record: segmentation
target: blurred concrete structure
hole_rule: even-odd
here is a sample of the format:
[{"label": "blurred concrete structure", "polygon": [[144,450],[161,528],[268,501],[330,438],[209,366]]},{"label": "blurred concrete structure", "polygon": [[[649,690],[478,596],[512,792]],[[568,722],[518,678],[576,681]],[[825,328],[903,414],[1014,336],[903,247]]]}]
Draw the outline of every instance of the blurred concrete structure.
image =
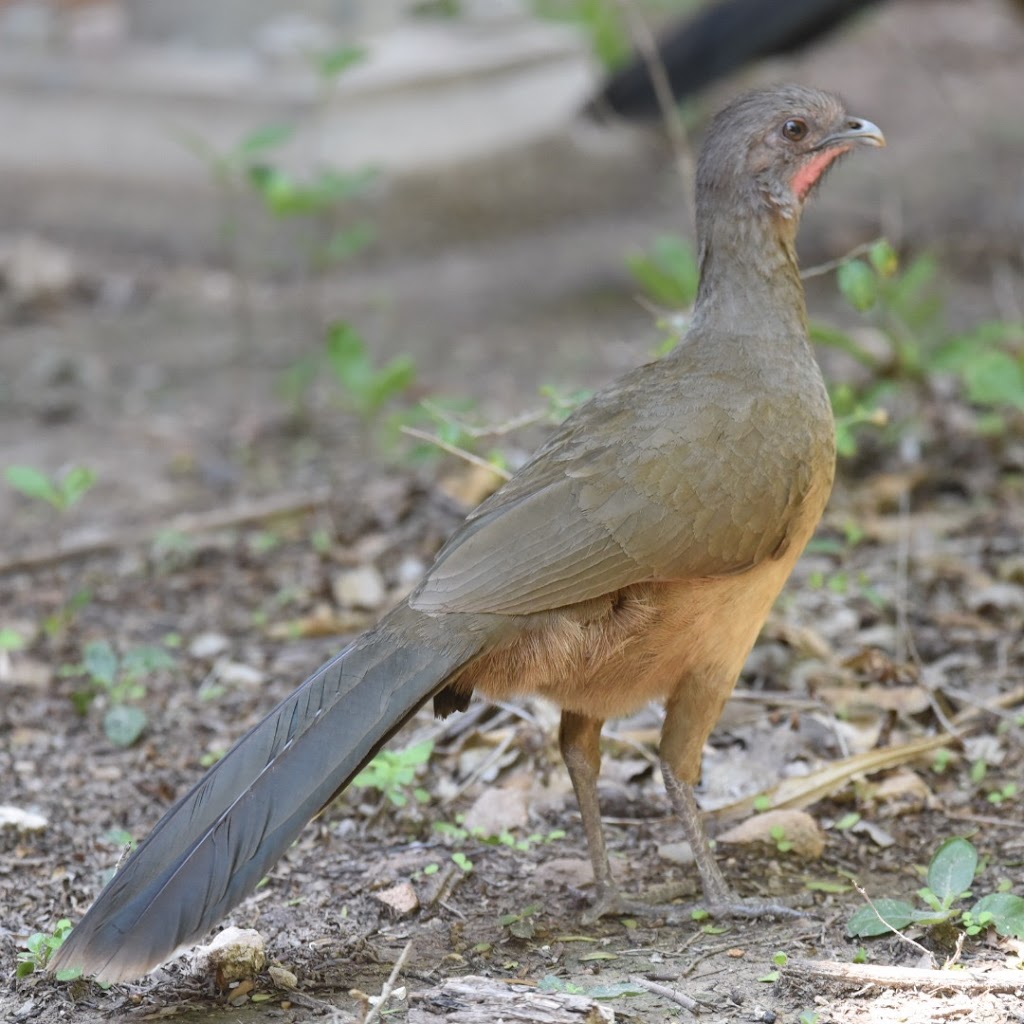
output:
[{"label": "blurred concrete structure", "polygon": [[[595,75],[581,40],[566,27],[529,18],[517,0],[470,4],[461,19],[406,17],[409,0],[303,0],[285,5],[272,0],[14,0],[0,6],[0,116],[8,137],[19,142],[0,153],[0,171],[8,185],[0,196],[0,229],[53,231],[73,240],[100,240],[193,255],[217,251],[216,189],[209,170],[182,139],[201,140],[212,151],[225,152],[254,130],[269,123],[291,122],[301,128],[287,151],[273,156],[293,168],[375,166],[395,177],[432,171],[513,148],[520,150],[563,129],[591,87]],[[313,71],[310,56],[365,41],[368,59],[344,74],[330,90]],[[396,226],[422,231],[422,218],[400,199],[394,205]],[[414,189],[420,202],[423,180]]]},{"label": "blurred concrete structure", "polygon": [[[209,169],[183,139],[202,139],[211,151],[225,153],[256,128],[285,120],[301,129],[280,159],[292,169],[380,167],[373,212],[382,246],[404,256],[455,241],[527,233],[609,213],[669,230],[686,226],[679,181],[656,135],[583,126],[575,115],[599,74],[581,37],[566,26],[533,19],[524,0],[465,0],[458,19],[411,17],[409,0],[96,0],[0,0],[0,118],[8,144],[0,148],[0,232],[33,230],[81,243],[184,257],[216,256],[221,250],[218,190]],[[826,231],[843,226],[809,252],[832,254],[883,226],[893,237],[952,244],[968,259],[979,250],[1018,259],[1024,218],[1019,100],[1024,84],[1024,22],[1006,1],[893,0],[797,58],[761,65],[742,84],[789,77],[835,89],[882,123],[891,142],[883,160],[857,163],[811,213]],[[311,68],[310,54],[365,40],[369,57],[327,90]],[[278,225],[266,223],[247,251],[271,263]],[[742,85],[731,80],[706,99],[715,107]]]}]

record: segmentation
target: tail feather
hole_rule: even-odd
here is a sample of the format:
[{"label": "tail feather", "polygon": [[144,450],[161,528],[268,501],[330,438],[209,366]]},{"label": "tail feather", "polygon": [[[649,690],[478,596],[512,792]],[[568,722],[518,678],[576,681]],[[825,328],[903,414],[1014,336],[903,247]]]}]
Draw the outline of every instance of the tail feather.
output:
[{"label": "tail feather", "polygon": [[383,744],[481,645],[480,635],[413,612],[404,605],[322,667],[246,735],[185,797],[169,810],[93,904],[51,962],[51,970],[78,968],[100,980],[113,982],[137,978],[204,933],[244,897],[282,855],[308,821],[345,786]]},{"label": "tail feather", "polygon": [[[753,61],[799,49],[841,24],[845,19],[880,0],[723,0],[709,5],[681,23],[674,26],[658,41],[658,57],[664,68],[673,98],[679,102]],[[660,108],[647,57],[640,54],[610,76],[586,110],[598,118],[609,111],[628,118],[641,119],[659,116]]]}]

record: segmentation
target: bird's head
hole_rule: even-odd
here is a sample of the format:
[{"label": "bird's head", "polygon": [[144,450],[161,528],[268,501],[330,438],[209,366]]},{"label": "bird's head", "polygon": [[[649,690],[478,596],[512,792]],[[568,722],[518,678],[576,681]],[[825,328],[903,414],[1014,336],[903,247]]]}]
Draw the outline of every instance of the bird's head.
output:
[{"label": "bird's head", "polygon": [[794,231],[805,200],[835,161],[858,145],[885,146],[884,135],[874,123],[848,113],[843,102],[833,94],[797,85],[783,85],[742,95],[721,111],[709,127],[697,170],[698,210],[730,211],[739,217],[768,217],[790,222]]}]

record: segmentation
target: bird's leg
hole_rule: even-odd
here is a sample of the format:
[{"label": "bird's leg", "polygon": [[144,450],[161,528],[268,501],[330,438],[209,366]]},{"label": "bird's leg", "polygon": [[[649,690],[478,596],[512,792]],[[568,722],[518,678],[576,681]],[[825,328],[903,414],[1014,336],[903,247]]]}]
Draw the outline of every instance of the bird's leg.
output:
[{"label": "bird's leg", "polygon": [[661,743],[661,768],[666,791],[692,851],[701,880],[704,899],[703,908],[714,915],[746,917],[799,916],[797,912],[782,905],[762,903],[743,899],[733,892],[720,869],[705,831],[693,788],[700,774],[703,748],[732,690],[732,685],[722,686],[718,672],[691,675],[667,703]]},{"label": "bird's leg", "polygon": [[727,882],[719,867],[704,828],[692,785],[680,779],[669,763],[662,759],[661,768],[666,790],[675,813],[681,823],[701,879],[706,910],[713,915],[753,918],[760,917],[790,917],[801,916],[799,912],[783,905],[744,899],[735,894]]},{"label": "bird's leg", "polygon": [[602,827],[597,788],[597,781],[600,768],[600,737],[603,721],[563,710],[560,722],[559,739],[560,750],[576,795],[592,864],[596,890],[594,902],[583,916],[584,923],[592,923],[604,915],[615,912],[619,905],[619,893],[611,873]]}]

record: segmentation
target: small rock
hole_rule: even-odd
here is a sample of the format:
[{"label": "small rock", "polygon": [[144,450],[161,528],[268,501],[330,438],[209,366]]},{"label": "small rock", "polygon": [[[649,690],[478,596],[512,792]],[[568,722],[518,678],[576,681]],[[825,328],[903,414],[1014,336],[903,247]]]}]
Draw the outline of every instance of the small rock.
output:
[{"label": "small rock", "polygon": [[221,633],[211,632],[206,632],[198,635],[189,644],[188,653],[191,657],[204,660],[210,660],[226,652],[231,646],[230,638]]},{"label": "small rock", "polygon": [[219,984],[225,985],[252,977],[262,971],[266,963],[265,941],[257,930],[228,927],[216,936],[209,945],[197,948],[194,962],[199,972],[216,973]]},{"label": "small rock", "polygon": [[219,681],[228,686],[255,687],[261,685],[265,680],[264,673],[249,665],[222,658],[217,661],[214,667],[214,671]]},{"label": "small rock", "polygon": [[0,805],[0,829],[12,829],[21,833],[37,833],[46,830],[49,825],[48,819],[40,814],[9,805]]},{"label": "small rock", "polygon": [[277,988],[291,990],[297,989],[298,984],[298,978],[293,972],[281,966],[273,965],[268,969],[268,973]]},{"label": "small rock", "polygon": [[694,855],[690,843],[683,841],[660,844],[657,849],[658,854],[661,859],[680,866],[691,866],[694,862]]},{"label": "small rock", "polygon": [[336,602],[341,608],[371,611],[380,607],[386,598],[386,587],[381,573],[373,565],[366,565],[361,567],[340,572],[335,578],[332,585],[332,591]]},{"label": "small rock", "polygon": [[0,253],[0,270],[7,292],[16,307],[20,307],[66,299],[75,291],[79,283],[79,277],[74,258],[69,250],[52,244],[36,236],[23,236],[8,244]]},{"label": "small rock", "polygon": [[719,842],[725,844],[743,844],[764,843],[774,846],[781,841],[788,843],[792,852],[808,859],[817,859],[823,854],[825,847],[825,837],[814,818],[804,811],[785,809],[778,809],[755,815],[717,837]]}]

